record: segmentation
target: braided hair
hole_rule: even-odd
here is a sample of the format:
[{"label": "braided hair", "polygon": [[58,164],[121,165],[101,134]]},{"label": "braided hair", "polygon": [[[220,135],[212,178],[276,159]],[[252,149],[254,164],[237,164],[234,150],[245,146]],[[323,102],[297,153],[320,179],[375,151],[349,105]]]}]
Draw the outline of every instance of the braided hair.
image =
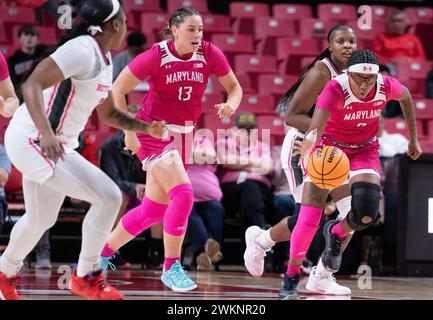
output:
[{"label": "braided hair", "polygon": [[349,67],[356,64],[363,63],[368,63],[375,64],[379,65],[379,60],[377,56],[373,51],[369,50],[357,50],[352,53],[348,61],[347,66],[348,67]]},{"label": "braided hair", "polygon": [[[310,64],[305,67],[303,72],[296,82],[290,87],[280,100],[277,106],[276,110],[279,114],[284,115],[287,109],[289,103],[293,96],[305,77],[308,72],[312,69],[316,62],[325,58],[331,59],[331,53],[328,47],[322,53],[313,60]],[[336,31],[343,29],[350,29],[351,27],[347,25],[343,24],[338,24],[329,30],[327,37],[328,43],[331,43],[331,39],[332,39]]]},{"label": "braided hair", "polygon": [[170,36],[173,37],[172,31],[171,30],[172,26],[174,26],[178,27],[184,22],[187,17],[192,16],[200,16],[200,14],[197,10],[190,8],[182,8],[175,10],[169,18],[167,27],[162,30],[162,34]]}]

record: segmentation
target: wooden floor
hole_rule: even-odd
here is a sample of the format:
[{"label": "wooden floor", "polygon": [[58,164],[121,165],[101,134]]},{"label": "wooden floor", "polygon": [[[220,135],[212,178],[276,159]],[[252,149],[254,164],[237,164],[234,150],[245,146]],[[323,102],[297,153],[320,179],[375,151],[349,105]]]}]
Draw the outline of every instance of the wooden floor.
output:
[{"label": "wooden floor", "polygon": [[[160,280],[161,272],[134,269],[126,271],[109,271],[109,282],[124,293],[127,300],[180,300],[241,300],[245,299],[264,300],[276,300],[281,282],[281,274],[269,274],[259,278],[253,278],[248,273],[240,271],[198,272],[188,272],[198,285],[197,289],[186,293],[175,293],[164,286]],[[352,289],[352,295],[345,297],[318,295],[308,293],[305,288],[307,277],[303,277],[300,284],[300,299],[305,300],[377,300],[410,299],[433,300],[433,278],[410,278],[376,277],[371,278],[371,289],[359,289],[358,281],[364,287],[370,284],[355,277],[337,278],[338,282]],[[72,295],[69,291],[64,289],[66,274],[57,266],[51,270],[22,269],[17,288],[23,300],[70,300],[81,299]]]}]

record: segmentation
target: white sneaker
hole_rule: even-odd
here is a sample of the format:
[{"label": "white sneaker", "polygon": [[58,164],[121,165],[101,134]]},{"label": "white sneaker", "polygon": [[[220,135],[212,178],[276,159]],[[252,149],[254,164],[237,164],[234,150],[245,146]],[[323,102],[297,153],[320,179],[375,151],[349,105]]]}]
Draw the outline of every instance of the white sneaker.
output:
[{"label": "white sneaker", "polygon": [[261,246],[256,243],[256,239],[259,234],[266,231],[256,226],[251,226],[246,230],[245,235],[246,249],[244,253],[244,264],[249,273],[254,277],[258,277],[262,276],[264,269],[264,259],[266,255],[266,251]]},{"label": "white sneaker", "polygon": [[316,267],[314,267],[310,273],[308,281],[306,285],[306,289],[313,293],[325,294],[334,295],[351,295],[351,289],[347,287],[339,285],[336,281],[335,277],[331,274],[327,274],[319,275],[316,274]]}]

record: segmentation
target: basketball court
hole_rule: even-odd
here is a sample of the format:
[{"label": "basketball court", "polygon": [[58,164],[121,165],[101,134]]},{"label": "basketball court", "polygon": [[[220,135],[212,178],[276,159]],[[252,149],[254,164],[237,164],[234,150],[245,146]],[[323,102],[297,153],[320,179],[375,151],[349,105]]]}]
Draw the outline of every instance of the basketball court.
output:
[{"label": "basketball court", "polygon": [[[253,278],[247,272],[237,271],[202,272],[189,272],[193,280],[197,280],[198,288],[187,293],[176,293],[165,287],[160,280],[161,272],[135,269],[125,271],[110,271],[108,275],[109,282],[124,293],[126,300],[277,300],[282,277],[278,274],[267,274],[260,278]],[[299,285],[300,293],[299,300],[433,300],[433,278],[421,278],[371,277],[371,290],[367,282],[360,280],[355,277],[337,277],[338,282],[342,285],[350,287],[352,291],[352,296],[337,296],[310,294],[306,291],[305,286],[308,278],[304,275]],[[22,300],[80,300],[80,298],[73,295],[67,290],[63,289],[66,277],[64,272],[57,273],[58,265],[51,270],[45,270],[23,269],[19,280],[17,284],[17,288]],[[358,285],[358,279],[361,287],[368,287],[361,290]]]}]

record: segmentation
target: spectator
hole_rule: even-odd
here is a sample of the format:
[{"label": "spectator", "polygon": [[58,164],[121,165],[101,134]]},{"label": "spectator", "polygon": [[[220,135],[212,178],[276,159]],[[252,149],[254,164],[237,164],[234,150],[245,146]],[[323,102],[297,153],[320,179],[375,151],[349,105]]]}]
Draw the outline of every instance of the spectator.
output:
[{"label": "spectator", "polygon": [[218,140],[217,144],[218,161],[221,165],[220,181],[223,194],[223,203],[227,213],[234,214],[239,212],[241,220],[241,229],[242,239],[247,227],[253,224],[265,229],[266,223],[266,218],[271,218],[272,208],[272,201],[271,182],[267,175],[271,173],[272,169],[272,162],[269,145],[259,140],[257,136],[256,123],[256,118],[255,114],[248,112],[240,112],[235,119],[235,126],[224,139]]},{"label": "spectator", "polygon": [[147,49],[147,40],[144,34],[140,32],[132,32],[127,38],[127,50],[123,51],[116,55],[113,59],[113,82],[117,78],[120,73],[136,56],[143,52]]},{"label": "spectator", "polygon": [[420,40],[416,35],[407,33],[407,26],[405,13],[401,10],[394,10],[388,15],[387,22],[387,28],[386,32],[377,34],[373,44],[373,50],[377,55],[382,63],[389,62],[395,62],[399,60],[417,59],[418,60],[426,60],[425,52],[422,44]]},{"label": "spectator", "polygon": [[[143,198],[145,190],[146,174],[142,169],[142,165],[138,158],[125,149],[125,145],[124,140],[125,136],[123,131],[119,131],[105,142],[101,148],[100,161],[100,167],[119,187],[122,192],[122,204],[118,216],[114,225],[117,225],[124,213],[131,208],[138,206]],[[161,225],[155,225],[151,230],[147,264],[148,268],[162,269],[163,256],[162,229]],[[112,261],[115,266],[125,268],[130,266],[123,258],[120,254],[117,254],[114,260]],[[139,105],[128,105],[129,114],[133,116],[138,112]]]},{"label": "spectator", "polygon": [[[386,104],[385,108],[384,108],[382,113],[384,118],[394,118],[398,117],[399,118],[403,118],[403,115],[400,104],[398,101],[394,100],[389,100]],[[384,75],[391,75],[390,69],[388,65],[382,64],[379,67],[379,72]]]},{"label": "spectator", "polygon": [[15,87],[20,86],[25,74],[30,70],[34,62],[40,59],[47,47],[43,45],[39,45],[39,34],[33,25],[23,25],[18,31],[19,41],[21,45],[21,49],[16,51],[14,55],[8,58],[8,64],[10,72],[11,79]]},{"label": "spectator", "polygon": [[2,230],[5,220],[7,208],[7,203],[5,198],[5,194],[4,187],[8,180],[9,176],[11,172],[11,163],[7,155],[3,144],[0,144],[0,235]]},{"label": "spectator", "polygon": [[220,248],[223,240],[224,208],[221,203],[222,193],[216,173],[216,152],[213,143],[204,136],[194,142],[193,156],[194,164],[188,167],[188,171],[194,194],[194,205],[189,218],[187,235],[192,245],[193,253],[193,257],[196,262],[198,271],[210,271],[223,257]]}]

